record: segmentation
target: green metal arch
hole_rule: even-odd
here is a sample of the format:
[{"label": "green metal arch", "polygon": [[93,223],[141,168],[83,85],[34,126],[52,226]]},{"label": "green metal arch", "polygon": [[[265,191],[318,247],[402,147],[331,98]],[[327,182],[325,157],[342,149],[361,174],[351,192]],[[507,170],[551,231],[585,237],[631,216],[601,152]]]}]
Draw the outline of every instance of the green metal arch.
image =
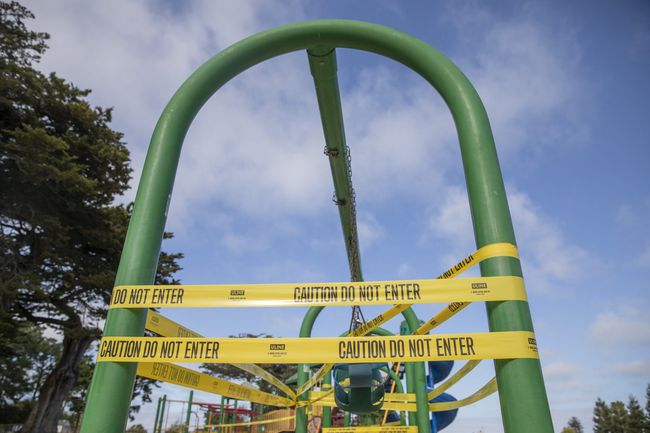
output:
[{"label": "green metal arch", "polygon": [[[459,69],[441,53],[420,40],[391,28],[364,22],[341,20],[304,21],[283,26],[251,36],[215,55],[190,76],[174,95],[163,112],[154,131],[145,163],[116,279],[116,284],[147,284],[153,282],[167,211],[183,141],[194,117],[206,101],[229,80],[250,67],[270,58],[297,50],[339,47],[370,51],[393,59],[412,69],[437,89],[451,111],[458,133],[477,247],[494,242],[515,242],[506,196],[487,114],[475,89]],[[495,361],[505,432],[547,433],[553,431],[539,360]],[[101,363],[96,367],[89,391],[86,411],[81,431],[85,433],[106,432],[115,433],[124,431],[136,366],[132,363]],[[527,303],[515,301],[488,304],[487,309],[491,331],[520,330],[533,330]],[[142,310],[111,309],[108,315],[104,331],[105,336],[135,336],[143,334],[146,312]],[[522,275],[518,259],[496,258],[480,265],[483,275]]]}]

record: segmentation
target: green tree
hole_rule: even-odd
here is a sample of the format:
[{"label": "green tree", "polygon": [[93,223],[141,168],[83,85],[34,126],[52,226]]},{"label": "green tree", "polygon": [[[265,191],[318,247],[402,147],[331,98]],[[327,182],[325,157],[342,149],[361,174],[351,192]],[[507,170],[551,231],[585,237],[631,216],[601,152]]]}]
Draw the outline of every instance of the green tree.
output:
[{"label": "green tree", "polygon": [[646,397],[645,414],[644,433],[650,433],[650,384],[648,384],[646,388]]},{"label": "green tree", "polygon": [[60,351],[60,346],[54,339],[44,337],[40,329],[34,326],[24,325],[16,327],[13,340],[7,342],[7,346],[2,347],[2,353],[0,357],[0,418],[6,423],[22,423],[31,410],[38,390],[43,383],[44,379],[52,370]]},{"label": "green tree", "polygon": [[[47,48],[48,34],[29,31],[24,23],[35,16],[16,2],[0,2],[0,173],[0,348],[0,356],[4,361],[20,355],[18,349],[7,343],[17,340],[25,326],[47,327],[61,334],[60,354],[38,389],[38,398],[23,428],[23,432],[54,432],[65,402],[78,379],[81,366],[90,346],[101,334],[101,325],[105,315],[128,221],[128,209],[114,201],[127,189],[130,178],[129,155],[121,134],[110,129],[111,110],[90,106],[86,99],[90,91],[77,88],[54,74],[44,75],[33,67]],[[169,278],[179,267],[174,261],[179,255],[161,256],[162,274]]]},{"label": "green tree", "polygon": [[644,428],[647,421],[645,414],[638,401],[634,396],[630,396],[628,401],[627,410],[628,414],[625,426],[625,433],[644,433]]},{"label": "green tree", "polygon": [[595,403],[593,420],[594,424],[594,433],[610,433],[610,421],[611,417],[608,405],[602,400],[598,398]]},{"label": "green tree", "polygon": [[[62,334],[61,356],[39,390],[39,398],[23,428],[25,432],[54,432],[65,401],[79,374],[78,367],[89,346],[99,335],[99,322],[105,311],[127,218],[126,208],[114,204],[114,199],[126,190],[130,176],[129,156],[120,134],[110,129],[111,111],[92,107],[84,100],[90,91],[79,89],[53,74],[46,76],[31,67],[46,48],[44,34],[27,31],[24,21],[34,17],[29,11],[15,2],[1,4],[0,34],[12,36],[2,39],[0,62],[0,172],[0,223],[2,227],[2,263],[0,267],[0,317],[4,323],[26,323],[53,328]],[[3,340],[13,337],[16,330],[3,325]]]},{"label": "green tree", "polygon": [[184,433],[185,429],[184,424],[178,423],[174,423],[169,427],[165,429],[164,433]]},{"label": "green tree", "polygon": [[578,433],[584,433],[584,430],[582,425],[578,418],[572,416],[569,420],[565,429],[569,428],[569,432]]}]

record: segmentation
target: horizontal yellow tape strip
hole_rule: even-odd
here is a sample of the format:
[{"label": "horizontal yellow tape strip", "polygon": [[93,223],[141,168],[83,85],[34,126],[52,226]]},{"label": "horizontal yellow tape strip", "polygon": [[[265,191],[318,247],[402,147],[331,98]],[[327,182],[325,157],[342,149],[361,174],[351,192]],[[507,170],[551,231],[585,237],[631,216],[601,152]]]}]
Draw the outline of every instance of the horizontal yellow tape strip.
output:
[{"label": "horizontal yellow tape strip", "polygon": [[382,426],[369,426],[347,427],[342,427],[336,428],[326,427],[322,428],[322,433],[418,433],[418,426],[400,426],[384,425]]},{"label": "horizontal yellow tape strip", "polygon": [[253,284],[249,285],[186,285],[164,286],[117,286],[113,289],[111,308],[155,308],[159,307],[172,308],[217,307],[221,308],[240,307],[341,306],[432,303],[437,302],[470,302],[485,301],[526,300],[523,278],[518,277],[503,276],[493,277],[452,279],[377,281],[372,282],[326,283]]},{"label": "horizontal yellow tape strip", "polygon": [[[384,396],[384,402],[398,402],[403,403],[416,402],[416,394],[412,393],[386,393]],[[327,397],[332,395],[332,391],[311,391],[309,394],[309,401],[313,403],[327,398]]]},{"label": "horizontal yellow tape strip", "polygon": [[[152,310],[149,310],[147,316],[146,329],[164,337],[180,337],[203,338],[202,335],[191,330]],[[263,380],[281,390],[292,399],[296,398],[295,392],[280,380],[267,371],[254,364],[243,364],[233,364],[234,366],[255,376],[259,377]]]},{"label": "horizontal yellow tape strip", "polygon": [[205,429],[211,429],[208,431],[211,431],[223,428],[236,428],[239,426],[245,426],[258,425],[278,423],[284,421],[290,420],[295,418],[295,415],[294,415],[273,419],[262,420],[247,422],[234,423],[226,424],[205,424],[201,426]]},{"label": "horizontal yellow tape strip", "polygon": [[180,366],[168,363],[156,362],[144,362],[138,364],[136,375],[157,380],[224,396],[272,406],[287,407],[294,406],[295,402],[292,400],[250,388],[224,380]]},{"label": "horizontal yellow tape strip", "polygon": [[349,363],[388,362],[400,358],[403,362],[434,360],[483,359],[538,358],[534,334],[529,331],[503,332],[382,337],[279,338],[273,339],[235,338],[163,338],[141,337],[103,337],[98,348],[98,362],[108,361],[127,362],[189,362],[212,363],[333,363],[342,362]]},{"label": "horizontal yellow tape strip", "polygon": [[[492,394],[497,391],[496,379],[494,378],[473,394],[461,400],[447,402],[429,403],[428,410],[432,412],[437,412],[451,410],[466,406],[474,403]],[[391,411],[389,410],[400,411],[417,412],[417,404],[410,402],[406,403],[395,401],[385,400],[380,410]],[[311,404],[314,406],[323,406],[336,407],[335,399],[330,395],[323,397],[321,396],[322,392],[311,392],[309,398],[316,398]]]}]

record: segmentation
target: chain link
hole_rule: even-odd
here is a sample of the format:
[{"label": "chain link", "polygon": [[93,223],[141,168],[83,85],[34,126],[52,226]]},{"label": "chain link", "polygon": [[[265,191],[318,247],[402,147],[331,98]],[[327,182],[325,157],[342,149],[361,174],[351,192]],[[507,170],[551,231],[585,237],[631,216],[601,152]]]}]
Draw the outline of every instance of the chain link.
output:
[{"label": "chain link", "polygon": [[[349,188],[348,193],[349,200],[339,200],[334,192],[333,201],[337,206],[347,206],[349,221],[349,234],[345,240],[351,278],[354,283],[362,280],[360,264],[360,255],[358,247],[357,215],[356,212],[356,194],[352,184],[351,155],[349,147],[346,145],[345,150],[347,174],[347,180]],[[349,332],[351,332],[365,323],[365,319],[359,306],[353,306]],[[339,153],[337,149],[331,150],[326,147],[324,152],[327,156],[334,157],[338,157]]]}]

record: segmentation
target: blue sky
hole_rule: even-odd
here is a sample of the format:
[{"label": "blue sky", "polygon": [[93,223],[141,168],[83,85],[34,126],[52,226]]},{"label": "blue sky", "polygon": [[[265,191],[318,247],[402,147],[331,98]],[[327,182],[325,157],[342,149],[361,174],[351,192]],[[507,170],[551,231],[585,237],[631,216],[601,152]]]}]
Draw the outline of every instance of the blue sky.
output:
[{"label": "blue sky", "polygon": [[[136,185],[150,135],[163,106],[186,77],[208,58],[237,40],[277,25],[307,19],[340,18],[364,20],[391,26],[420,38],[444,53],[466,73],[483,99],[492,124],[514,220],[554,421],[558,430],[574,414],[589,428],[594,399],[626,400],[630,393],[641,398],[650,377],[650,331],[648,283],[650,276],[650,142],[650,80],[650,5],[644,1],[521,2],[423,1],[401,2],[378,1],[194,2],[50,2],[26,1],[38,17],[31,27],[51,33],[50,48],[40,66],[92,91],[93,104],[115,107],[113,127],[123,133],[131,151]],[[270,282],[347,279],[346,262],[327,160],[321,153],[324,143],[306,55],[301,51],[258,65],[227,84],[200,112],[186,139],[167,225],[177,236],[163,248],[184,253],[182,280],[187,283]],[[431,278],[474,250],[457,140],[451,117],[438,95],[423,80],[400,65],[371,54],[338,49],[340,87],[358,205],[362,260],[366,279]],[[222,336],[246,332],[296,337],[305,309],[285,310],[178,310],[163,312],[206,336]],[[493,396],[461,411],[448,432],[502,432],[497,397]],[[475,305],[440,328],[440,332],[487,331],[484,305]],[[337,335],[349,325],[349,308],[327,310],[316,324],[315,336]],[[492,363],[486,363],[450,392],[460,398],[473,392],[492,376]],[[154,395],[186,396],[186,391],[165,385]],[[416,311],[423,320],[435,314],[440,306],[417,306]],[[144,407],[138,421],[150,427],[155,406]],[[382,309],[364,308],[366,319]],[[397,320],[387,327],[397,331]]]}]

